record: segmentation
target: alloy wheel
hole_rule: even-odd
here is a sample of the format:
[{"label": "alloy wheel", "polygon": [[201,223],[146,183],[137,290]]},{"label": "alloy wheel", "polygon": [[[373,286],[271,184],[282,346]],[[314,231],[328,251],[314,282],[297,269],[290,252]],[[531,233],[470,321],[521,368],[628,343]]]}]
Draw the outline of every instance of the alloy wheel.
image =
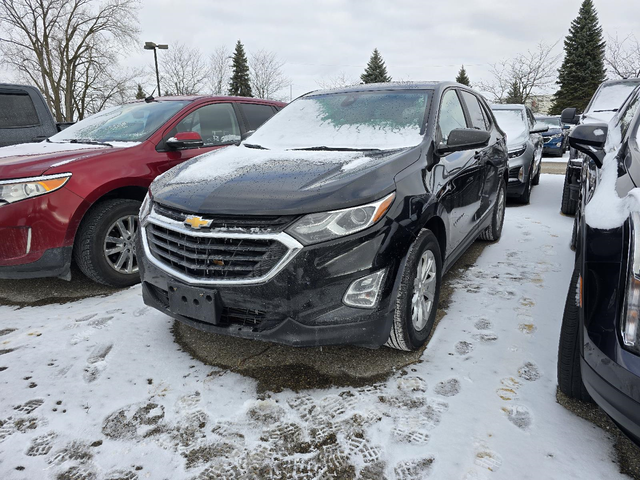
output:
[{"label": "alloy wheel", "polygon": [[135,242],[135,237],[138,227],[138,218],[134,215],[127,215],[116,220],[109,228],[103,244],[103,249],[105,257],[109,266],[119,273],[124,274],[133,274],[138,272],[138,266],[136,257]]},{"label": "alloy wheel", "polygon": [[414,290],[411,305],[411,315],[413,327],[416,331],[420,331],[425,328],[430,317],[435,300],[436,286],[437,267],[434,255],[431,250],[426,250],[422,255],[418,263],[416,275],[414,282]]}]

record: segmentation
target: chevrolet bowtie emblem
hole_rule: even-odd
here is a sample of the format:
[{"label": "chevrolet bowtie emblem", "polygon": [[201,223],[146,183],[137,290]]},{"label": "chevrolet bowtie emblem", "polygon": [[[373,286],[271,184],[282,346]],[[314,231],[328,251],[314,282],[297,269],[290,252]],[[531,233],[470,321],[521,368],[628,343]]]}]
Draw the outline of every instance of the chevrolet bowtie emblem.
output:
[{"label": "chevrolet bowtie emblem", "polygon": [[199,216],[190,215],[185,219],[184,224],[189,226],[195,229],[199,229],[203,227],[208,227],[212,224],[212,220],[204,220]]}]

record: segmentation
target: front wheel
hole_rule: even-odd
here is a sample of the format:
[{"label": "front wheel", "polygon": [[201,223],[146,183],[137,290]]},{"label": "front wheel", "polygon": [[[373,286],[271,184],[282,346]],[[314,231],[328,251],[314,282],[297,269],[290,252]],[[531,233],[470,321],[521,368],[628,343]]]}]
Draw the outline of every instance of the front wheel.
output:
[{"label": "front wheel", "polygon": [[580,328],[579,293],[579,272],[576,267],[572,276],[565,304],[562,322],[558,352],[558,361],[557,368],[558,384],[560,391],[569,397],[584,401],[592,401],[590,396],[583,384],[580,363],[580,339],[579,332]]},{"label": "front wheel", "polygon": [[501,179],[492,215],[492,220],[491,225],[486,228],[479,236],[480,240],[492,241],[496,241],[500,239],[502,230],[504,223],[506,196],[506,188],[504,180]]},{"label": "front wheel", "polygon": [[442,272],[442,262],[440,249],[436,236],[429,230],[423,229],[409,249],[407,260],[402,276],[397,299],[394,318],[389,338],[385,344],[393,348],[406,351],[416,350],[423,346],[429,337],[434,325],[438,304]]},{"label": "front wheel", "polygon": [[531,173],[533,172],[530,172],[528,177],[529,177],[523,193],[517,199],[519,203],[524,204],[526,205],[530,203],[530,199],[532,186],[532,180]]},{"label": "front wheel", "polygon": [[571,187],[570,182],[571,172],[568,166],[565,175],[561,204],[561,212],[566,215],[572,216],[576,213],[578,205],[577,199],[571,199]]},{"label": "front wheel", "polygon": [[533,178],[532,181],[532,185],[535,186],[539,185],[540,178],[541,172],[541,163],[536,174]]},{"label": "front wheel", "polygon": [[104,201],[94,206],[83,220],[77,234],[74,249],[74,258],[81,271],[89,278],[95,282],[114,287],[127,287],[140,282],[135,247],[135,236],[138,229],[138,215],[141,202],[128,199],[114,199]]}]

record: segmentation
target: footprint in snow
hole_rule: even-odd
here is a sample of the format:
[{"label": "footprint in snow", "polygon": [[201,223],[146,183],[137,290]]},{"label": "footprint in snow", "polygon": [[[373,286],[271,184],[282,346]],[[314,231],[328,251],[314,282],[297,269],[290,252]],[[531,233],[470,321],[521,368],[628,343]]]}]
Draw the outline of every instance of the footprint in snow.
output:
[{"label": "footprint in snow", "polygon": [[6,328],[1,330],[0,331],[0,336],[4,336],[9,334],[15,331],[17,331],[17,329],[13,328]]},{"label": "footprint in snow", "polygon": [[525,380],[530,381],[534,381],[538,380],[541,376],[540,372],[538,368],[534,363],[530,362],[526,362],[523,366],[519,368],[518,373],[519,377]]},{"label": "footprint in snow", "polygon": [[472,343],[465,341],[459,341],[455,346],[455,348],[456,352],[460,355],[466,355],[470,353],[473,349],[474,348]]},{"label": "footprint in snow", "polygon": [[108,472],[104,478],[104,480],[138,480],[139,476],[135,472],[131,471],[123,470],[114,470],[109,472]]},{"label": "footprint in snow", "polygon": [[492,325],[491,321],[485,318],[480,318],[475,324],[475,328],[478,330],[489,330],[492,326]]},{"label": "footprint in snow", "polygon": [[512,388],[501,388],[496,391],[496,392],[499,397],[503,400],[506,401],[510,401],[514,400],[518,398],[518,395],[516,391]]},{"label": "footprint in snow", "polygon": [[435,458],[431,456],[427,458],[406,460],[399,462],[394,469],[394,473],[397,480],[420,480],[428,477],[435,459]]},{"label": "footprint in snow", "polygon": [[88,321],[97,316],[97,313],[93,313],[95,314],[90,314],[79,318],[75,320],[76,323],[80,323]]},{"label": "footprint in snow", "polygon": [[57,437],[57,434],[54,432],[50,432],[46,434],[34,438],[31,443],[26,453],[27,456],[35,457],[36,456],[43,456],[49,454],[53,447],[54,441]]},{"label": "footprint in snow", "polygon": [[434,389],[435,393],[439,395],[447,397],[451,397],[457,395],[461,390],[461,385],[458,379],[453,378],[448,380],[444,381],[438,383]]},{"label": "footprint in snow", "polygon": [[409,392],[427,392],[427,382],[420,377],[416,376],[406,376],[401,378],[397,382],[397,386],[400,391]]},{"label": "footprint in snow", "polygon": [[23,404],[15,406],[14,410],[28,415],[44,404],[44,400],[40,399],[36,399],[27,401]]},{"label": "footprint in snow", "polygon": [[537,328],[534,324],[530,323],[522,323],[518,325],[518,330],[525,334],[530,335],[534,333],[537,329]]},{"label": "footprint in snow", "polygon": [[532,415],[528,408],[524,406],[520,405],[514,405],[509,407],[503,407],[502,409],[507,415],[508,420],[512,423],[519,428],[523,430],[527,430],[531,426],[532,422]]},{"label": "footprint in snow", "polygon": [[474,461],[475,464],[490,471],[494,472],[498,471],[502,464],[502,459],[500,455],[486,447],[482,446],[477,449]]},{"label": "footprint in snow", "polygon": [[84,371],[83,378],[87,383],[91,383],[99,378],[106,367],[105,359],[112,349],[113,344],[103,344],[95,347],[87,360],[87,366]]},{"label": "footprint in snow", "polygon": [[137,308],[139,309],[134,310],[133,315],[135,317],[139,317],[143,315],[148,311],[148,307],[144,306],[146,307]]},{"label": "footprint in snow", "polygon": [[483,343],[492,343],[498,340],[498,336],[492,333],[481,333],[479,334],[474,334],[473,337],[474,339]]}]

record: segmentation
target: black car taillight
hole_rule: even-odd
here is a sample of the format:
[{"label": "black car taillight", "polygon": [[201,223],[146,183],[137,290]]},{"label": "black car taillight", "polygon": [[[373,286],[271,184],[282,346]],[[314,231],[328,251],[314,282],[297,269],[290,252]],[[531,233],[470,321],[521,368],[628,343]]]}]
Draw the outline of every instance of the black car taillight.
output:
[{"label": "black car taillight", "polygon": [[640,231],[636,230],[640,227],[640,214],[634,211],[630,217],[630,239],[628,265],[628,273],[624,313],[620,323],[622,341],[624,348],[640,356]]}]

